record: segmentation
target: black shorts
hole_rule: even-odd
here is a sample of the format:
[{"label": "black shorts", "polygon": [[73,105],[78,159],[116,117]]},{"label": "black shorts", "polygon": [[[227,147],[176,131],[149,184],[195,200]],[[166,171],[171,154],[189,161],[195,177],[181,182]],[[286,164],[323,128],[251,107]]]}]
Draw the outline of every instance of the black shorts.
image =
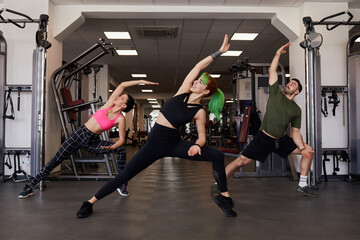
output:
[{"label": "black shorts", "polygon": [[269,154],[273,152],[278,154],[280,157],[285,158],[294,151],[297,147],[292,138],[287,135],[284,136],[279,139],[275,139],[267,135],[261,131],[259,131],[254,138],[241,154],[246,157],[250,159],[256,160],[262,162],[264,162]]}]

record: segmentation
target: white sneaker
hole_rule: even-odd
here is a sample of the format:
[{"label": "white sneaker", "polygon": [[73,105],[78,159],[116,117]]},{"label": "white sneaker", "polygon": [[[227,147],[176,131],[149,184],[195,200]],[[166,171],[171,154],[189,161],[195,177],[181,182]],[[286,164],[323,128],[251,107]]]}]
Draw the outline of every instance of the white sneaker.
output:
[{"label": "white sneaker", "polygon": [[121,196],[122,196],[126,197],[130,195],[126,189],[125,184],[121,185],[118,189],[117,187],[117,190]]}]

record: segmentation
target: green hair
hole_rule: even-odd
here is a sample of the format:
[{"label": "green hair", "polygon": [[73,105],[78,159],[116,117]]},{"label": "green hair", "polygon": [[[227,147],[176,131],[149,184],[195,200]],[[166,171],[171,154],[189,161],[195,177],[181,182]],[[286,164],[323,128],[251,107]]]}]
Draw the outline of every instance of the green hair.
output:
[{"label": "green hair", "polygon": [[[202,73],[200,77],[204,84],[207,85],[207,89],[211,90],[209,95],[212,95],[211,99],[208,106],[211,113],[214,113],[217,119],[220,120],[220,114],[222,110],[224,103],[225,98],[223,93],[217,86],[215,79],[212,78],[209,73],[206,72]],[[211,79],[213,80],[209,82],[210,78]]]},{"label": "green hair", "polygon": [[204,84],[206,85],[209,79],[210,78],[211,78],[210,74],[206,73],[208,72],[203,72],[205,73],[202,73],[200,77]]},{"label": "green hair", "polygon": [[222,110],[224,103],[225,98],[223,93],[218,87],[216,91],[212,96],[208,106],[211,113],[214,113],[217,119],[220,120],[220,114],[222,111]]}]

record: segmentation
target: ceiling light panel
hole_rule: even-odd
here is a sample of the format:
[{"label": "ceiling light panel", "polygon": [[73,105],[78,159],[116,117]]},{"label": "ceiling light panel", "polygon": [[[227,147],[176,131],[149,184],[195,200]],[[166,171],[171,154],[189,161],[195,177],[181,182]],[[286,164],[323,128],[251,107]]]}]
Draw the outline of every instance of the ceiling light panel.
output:
[{"label": "ceiling light panel", "polygon": [[243,51],[227,51],[227,52],[222,54],[221,56],[240,56],[242,52]]},{"label": "ceiling light panel", "polygon": [[116,50],[116,51],[118,55],[129,56],[133,56],[138,55],[137,51],[135,50]]},{"label": "ceiling light panel", "polygon": [[131,74],[132,77],[137,78],[145,78],[148,76],[145,74]]},{"label": "ceiling light panel", "polygon": [[104,33],[108,39],[131,39],[129,32],[104,32]]},{"label": "ceiling light panel", "polygon": [[232,36],[231,40],[238,40],[249,41],[254,40],[257,36],[259,34],[255,33],[236,33]]},{"label": "ceiling light panel", "polygon": [[209,75],[213,78],[218,78],[222,75],[218,74],[211,74]]}]

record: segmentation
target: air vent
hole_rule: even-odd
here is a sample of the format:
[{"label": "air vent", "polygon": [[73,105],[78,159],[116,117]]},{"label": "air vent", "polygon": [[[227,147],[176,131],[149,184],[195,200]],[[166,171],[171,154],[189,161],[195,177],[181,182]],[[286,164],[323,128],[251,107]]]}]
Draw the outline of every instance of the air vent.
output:
[{"label": "air vent", "polygon": [[147,26],[143,27],[136,27],[136,30],[139,38],[175,38],[177,37],[178,27],[174,26]]}]

